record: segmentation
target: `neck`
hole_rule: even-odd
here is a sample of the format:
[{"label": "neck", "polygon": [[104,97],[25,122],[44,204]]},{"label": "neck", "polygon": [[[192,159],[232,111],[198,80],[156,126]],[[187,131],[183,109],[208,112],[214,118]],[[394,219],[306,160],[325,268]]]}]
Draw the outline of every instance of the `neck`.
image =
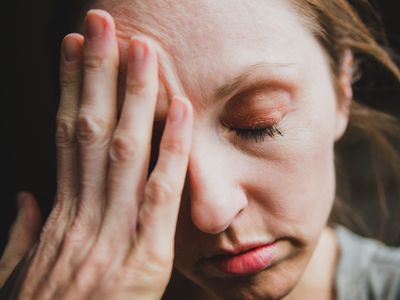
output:
[{"label": "neck", "polygon": [[289,295],[284,298],[284,300],[296,300],[300,299],[317,300],[335,300],[335,283],[336,269],[339,253],[338,248],[338,244],[334,230],[327,227],[323,232],[308,265],[299,282]]}]

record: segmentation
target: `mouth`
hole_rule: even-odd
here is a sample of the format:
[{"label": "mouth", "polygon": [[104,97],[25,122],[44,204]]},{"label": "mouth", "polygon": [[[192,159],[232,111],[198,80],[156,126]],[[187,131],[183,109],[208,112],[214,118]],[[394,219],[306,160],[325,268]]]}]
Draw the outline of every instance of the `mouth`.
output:
[{"label": "mouth", "polygon": [[241,247],[241,249],[236,251],[220,251],[220,254],[212,256],[206,259],[207,261],[213,268],[226,275],[236,277],[253,275],[264,270],[270,266],[277,252],[276,241],[271,243],[259,245]]}]

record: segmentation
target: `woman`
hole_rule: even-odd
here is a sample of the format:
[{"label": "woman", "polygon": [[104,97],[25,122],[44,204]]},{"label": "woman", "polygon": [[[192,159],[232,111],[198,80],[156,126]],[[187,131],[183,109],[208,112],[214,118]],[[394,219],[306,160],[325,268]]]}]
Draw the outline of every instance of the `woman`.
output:
[{"label": "woman", "polygon": [[[335,199],[334,145],[343,135],[350,120],[373,118],[372,113],[352,103],[352,84],[355,54],[364,53],[376,58],[400,80],[400,72],[383,49],[378,45],[346,1],[194,1],[189,4],[185,1],[96,0],[85,17],[82,34],[70,34],[64,39],[61,61],[61,97],[57,120],[58,184],[54,208],[41,233],[39,239],[9,277],[2,291],[5,299],[286,299],[355,299],[365,292],[373,299],[398,299],[400,278],[399,251],[354,236],[343,228],[335,229],[327,225]],[[351,242],[361,252],[373,275],[376,270],[391,279],[386,280],[356,277],[363,261],[354,261],[354,269],[346,270],[346,258],[358,259],[361,255],[351,256]],[[13,267],[10,257],[17,243],[12,238],[2,261]],[[25,194],[24,207],[31,207],[31,216],[38,215],[33,199]]]}]

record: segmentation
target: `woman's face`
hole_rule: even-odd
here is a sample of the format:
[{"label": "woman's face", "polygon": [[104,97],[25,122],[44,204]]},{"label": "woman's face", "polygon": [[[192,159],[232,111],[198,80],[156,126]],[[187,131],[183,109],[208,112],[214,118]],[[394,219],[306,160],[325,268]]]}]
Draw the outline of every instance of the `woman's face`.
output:
[{"label": "woman's face", "polygon": [[[126,0],[111,1],[99,0],[94,7],[106,9],[116,18],[122,65],[126,65],[125,50],[130,37],[134,34],[144,36],[152,40],[158,49],[160,60],[160,90],[156,115],[155,132],[160,131],[170,96],[177,94],[186,95],[193,104],[195,117],[193,143],[176,236],[176,256],[175,267],[184,275],[213,294],[225,299],[264,299],[283,296],[293,287],[303,272],[329,216],[335,192],[334,158],[333,147],[335,140],[341,136],[346,125],[347,115],[338,109],[328,62],[323,50],[287,1],[278,0],[274,1],[198,0],[194,1]],[[275,244],[247,257],[238,255],[236,260],[226,260],[216,254],[227,254],[271,243]]]}]

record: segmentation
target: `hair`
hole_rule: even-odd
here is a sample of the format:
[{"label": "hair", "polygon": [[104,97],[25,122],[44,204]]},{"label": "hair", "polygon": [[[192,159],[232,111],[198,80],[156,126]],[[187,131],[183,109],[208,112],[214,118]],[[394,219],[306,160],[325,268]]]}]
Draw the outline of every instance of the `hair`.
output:
[{"label": "hair", "polygon": [[[386,113],[369,107],[358,99],[352,99],[349,114],[349,126],[344,136],[335,146],[337,187],[336,198],[330,219],[331,224],[337,223],[342,224],[362,234],[372,236],[390,243],[400,243],[400,236],[398,225],[394,220],[398,220],[400,216],[391,212],[400,212],[400,207],[389,208],[399,202],[400,190],[400,157],[395,142],[400,139],[400,128],[396,118]],[[368,27],[347,0],[291,0],[327,54],[332,72],[339,104],[345,97],[339,86],[339,79],[346,51],[351,51],[353,55],[355,74],[353,81],[360,79],[364,74],[371,71],[370,65],[373,63],[387,70],[398,83],[400,82],[400,70],[394,60],[394,54],[385,46],[386,38],[383,32]],[[368,217],[363,215],[357,205],[374,213],[378,208],[379,214],[378,220],[364,220]],[[356,3],[365,9],[374,17],[379,18],[367,0],[360,0]],[[373,227],[378,227],[374,234],[370,231]],[[358,149],[365,151],[361,158]],[[362,190],[357,191],[361,181]],[[375,67],[376,72],[380,71]]]}]

